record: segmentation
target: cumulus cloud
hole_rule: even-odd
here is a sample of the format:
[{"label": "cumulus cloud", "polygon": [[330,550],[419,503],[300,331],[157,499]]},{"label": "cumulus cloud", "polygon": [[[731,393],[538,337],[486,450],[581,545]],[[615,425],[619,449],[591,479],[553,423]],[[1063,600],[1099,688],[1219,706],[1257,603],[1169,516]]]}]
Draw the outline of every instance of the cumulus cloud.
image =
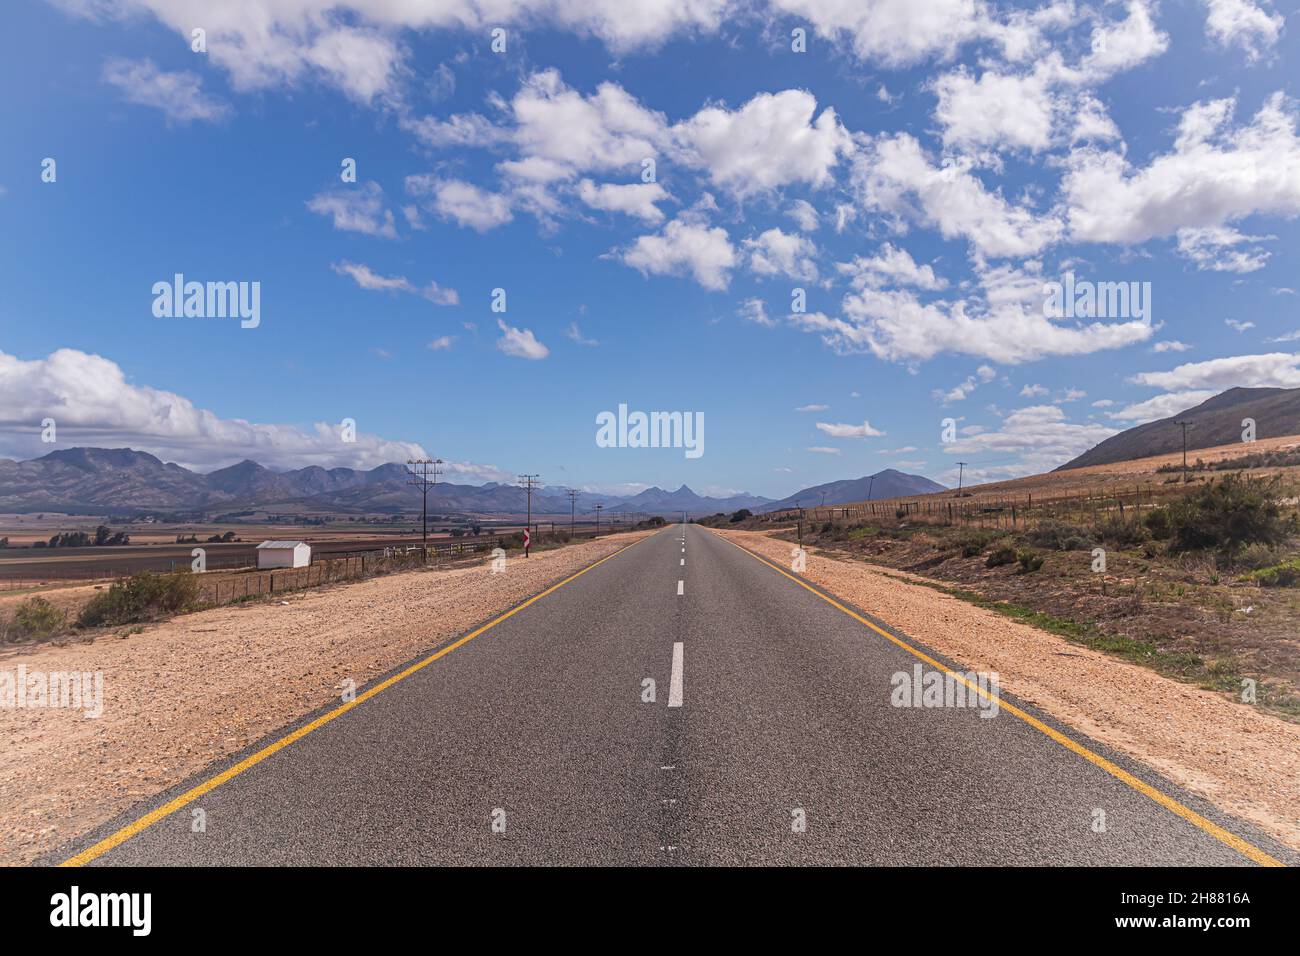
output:
[{"label": "cumulus cloud", "polygon": [[835,351],[847,354],[865,352],[890,361],[920,361],[944,352],[974,356],[1011,365],[1054,355],[1084,355],[1146,341],[1152,334],[1152,327],[1143,321],[1062,322],[1049,319],[1043,315],[1043,281],[1036,267],[1021,269],[1006,267],[977,269],[981,288],[962,299],[923,301],[913,290],[866,288],[844,295],[839,318],[820,313],[792,314],[790,321],[802,330],[820,334],[824,342]]},{"label": "cumulus cloud", "polygon": [[[1229,124],[1236,100],[1228,99],[1197,103],[1183,112],[1174,149],[1156,157],[1144,168],[1135,168],[1118,152],[1078,150],[1062,183],[1071,238],[1086,242],[1137,243],[1189,229],[1202,230],[1223,226],[1260,212],[1288,216],[1300,215],[1300,138],[1296,138],[1296,108],[1279,92],[1269,98],[1248,124],[1232,128]],[[1190,233],[1189,237],[1206,237],[1206,233]]]},{"label": "cumulus cloud", "polygon": [[737,310],[737,314],[746,320],[758,325],[770,328],[776,326],[776,320],[769,316],[765,303],[761,298],[751,297],[741,302]]},{"label": "cumulus cloud", "polygon": [[170,72],[159,70],[151,59],[135,61],[112,56],[105,61],[102,74],[104,81],[119,89],[129,102],[162,110],[168,120],[183,123],[194,121],[217,121],[227,118],[232,111],[229,105],[203,92],[201,76],[189,71]]},{"label": "cumulus cloud", "polygon": [[319,193],[307,202],[307,208],[314,213],[329,217],[337,230],[357,232],[375,237],[394,239],[398,237],[392,211],[385,207],[383,189],[374,181],[350,186],[339,187]]},{"label": "cumulus cloud", "polygon": [[509,201],[505,196],[487,191],[463,180],[421,174],[406,177],[406,189],[411,195],[421,197],[427,210],[445,219],[483,233],[513,219]]},{"label": "cumulus cloud", "polygon": [[915,137],[907,133],[879,136],[864,147],[854,164],[854,184],[863,207],[892,217],[900,229],[910,222],[937,230],[946,239],[964,238],[984,257],[1030,256],[1036,254],[1059,239],[1063,226],[1051,214],[1040,215],[1027,205],[1010,203],[999,192],[991,191],[969,169],[951,165],[944,167],[933,164]]},{"label": "cumulus cloud", "polygon": [[628,248],[613,254],[623,262],[647,275],[689,275],[703,287],[717,291],[726,290],[730,280],[730,270],[736,266],[737,254],[724,228],[709,226],[693,217],[680,217],[668,223],[660,233],[638,237]]},{"label": "cumulus cloud", "polygon": [[[1013,411],[1004,418],[1000,428],[962,437],[944,445],[944,452],[970,461],[982,456],[998,458],[1017,457],[1017,464],[1000,470],[1004,476],[1048,471],[1073,458],[1116,433],[1116,429],[1095,423],[1077,424],[1069,422],[1064,411],[1057,405],[1037,405]],[[977,478],[993,476],[990,470],[980,468],[977,463],[977,468],[966,473]]]},{"label": "cumulus cloud", "polygon": [[497,342],[497,348],[507,355],[532,360],[538,360],[545,359],[549,354],[549,349],[536,338],[531,330],[515,328],[508,325],[502,320],[498,320],[498,326],[503,335]]},{"label": "cumulus cloud", "polygon": [[1135,383],[1172,391],[1203,389],[1221,390],[1232,387],[1272,387],[1289,388],[1300,387],[1300,353],[1269,353],[1265,354],[1225,357],[1180,365],[1171,370],[1138,373],[1131,379]]},{"label": "cumulus cloud", "polygon": [[[217,468],[250,458],[275,469],[308,466],[370,468],[386,463],[429,456],[419,443],[392,440],[358,431],[355,442],[343,442],[338,423],[317,422],[308,427],[223,418],[175,393],[128,382],[123,370],[110,359],[72,349],[61,349],[44,358],[25,360],[0,352],[0,440],[5,455],[34,456],[48,453],[52,447],[41,442],[39,422],[48,417],[56,421],[59,448],[75,445],[130,447],[191,468]],[[458,473],[487,480],[499,472],[491,467],[457,462]]]},{"label": "cumulus cloud", "polygon": [[850,262],[836,264],[840,273],[849,277],[854,288],[878,288],[886,286],[912,286],[923,290],[936,291],[947,287],[947,281],[937,276],[930,265],[918,265],[906,250],[894,247],[891,243],[885,242],[876,256],[870,258],[857,256]]},{"label": "cumulus cloud", "polygon": [[651,224],[656,224],[664,220],[664,213],[654,204],[668,198],[667,192],[657,183],[642,183],[620,184],[605,183],[597,185],[587,178],[578,183],[578,193],[583,202],[595,209],[620,212],[640,219]]},{"label": "cumulus cloud", "polygon": [[1203,228],[1184,228],[1177,231],[1177,246],[1179,254],[1195,263],[1199,270],[1241,273],[1253,272],[1264,267],[1270,255],[1268,251],[1254,246],[1242,249],[1234,247],[1271,240],[1273,236],[1252,236],[1243,234],[1232,228],[1220,226]]},{"label": "cumulus cloud", "polygon": [[834,438],[854,438],[877,437],[887,434],[872,427],[867,420],[859,425],[849,424],[816,422],[817,429]]},{"label": "cumulus cloud", "polygon": [[798,198],[786,211],[786,215],[792,219],[802,231],[808,232],[817,230],[820,220],[819,212],[806,200]]},{"label": "cumulus cloud", "polygon": [[1108,412],[1106,417],[1132,425],[1168,418],[1195,406],[1218,394],[1211,390],[1188,390],[1164,394],[1139,402],[1131,404],[1114,412]]},{"label": "cumulus cloud", "polygon": [[1284,22],[1283,16],[1268,9],[1267,1],[1258,4],[1249,0],[1205,0],[1207,8],[1206,33],[1222,47],[1236,47],[1244,51],[1251,62],[1257,60],[1274,47],[1282,33]]},{"label": "cumulus cloud", "polygon": [[756,238],[743,240],[743,245],[750,258],[750,267],[755,274],[767,276],[783,275],[792,278],[811,282],[818,278],[818,270],[815,262],[816,246],[810,239],[802,235],[786,233],[777,227],[765,231]]}]

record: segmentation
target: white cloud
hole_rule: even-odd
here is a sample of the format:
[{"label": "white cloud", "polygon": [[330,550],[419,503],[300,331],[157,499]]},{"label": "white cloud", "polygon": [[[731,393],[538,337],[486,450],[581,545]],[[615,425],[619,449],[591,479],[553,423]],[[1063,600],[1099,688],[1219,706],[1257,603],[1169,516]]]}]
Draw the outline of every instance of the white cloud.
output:
[{"label": "white cloud", "polygon": [[776,326],[776,321],[768,315],[764,301],[756,297],[752,297],[741,302],[736,313],[746,320],[761,326],[772,328]]},{"label": "white cloud", "polygon": [[909,221],[938,230],[947,239],[966,238],[983,257],[1032,256],[1056,241],[1062,233],[1062,224],[1050,215],[1040,216],[1027,206],[1011,204],[997,192],[991,192],[969,170],[955,166],[940,167],[933,165],[916,139],[906,132],[876,138],[863,149],[854,165],[854,182],[863,207],[893,217],[900,229]]},{"label": "white cloud", "polygon": [[[1009,474],[1041,473],[1050,470],[1080,454],[1115,433],[1115,429],[1099,424],[1076,424],[1068,422],[1064,411],[1056,405],[1039,405],[1013,411],[1005,417],[999,429],[961,438],[944,446],[945,453],[971,460],[983,455],[1002,457],[1012,455],[1018,458],[1016,465],[1003,471]],[[967,472],[981,478],[980,470]]]},{"label": "white cloud", "polygon": [[1205,0],[1207,8],[1206,33],[1220,45],[1224,47],[1235,46],[1243,50],[1251,61],[1256,61],[1276,44],[1282,32],[1285,20],[1282,15],[1266,10],[1267,1],[1259,5],[1249,0]]},{"label": "white cloud", "polygon": [[410,280],[403,276],[386,277],[376,273],[366,265],[343,261],[331,264],[331,269],[341,275],[345,275],[353,279],[360,288],[372,291],[402,292],[421,296],[436,304],[448,306],[459,304],[459,296],[455,289],[442,287],[435,281],[431,281],[423,287],[416,287]]},{"label": "white cloud", "polygon": [[813,446],[806,449],[809,452],[820,454],[835,455],[841,455],[841,449],[833,447],[821,446]]},{"label": "white cloud", "polygon": [[375,237],[394,239],[398,236],[395,226],[393,213],[384,207],[383,189],[375,181],[342,187],[319,193],[307,202],[307,208],[314,213],[331,217],[334,229],[357,232]]},{"label": "white cloud", "polygon": [[616,211],[631,215],[651,224],[656,224],[664,220],[664,214],[654,204],[669,197],[667,193],[658,183],[635,183],[625,184],[605,183],[597,185],[587,178],[578,183],[578,196],[590,207],[607,211]]},{"label": "white cloud", "polygon": [[582,346],[587,347],[596,347],[600,343],[596,340],[585,337],[576,322],[571,322],[565,334],[569,339]]},{"label": "white cloud", "polygon": [[135,61],[112,56],[105,61],[102,74],[104,81],[120,89],[129,102],[160,109],[169,120],[182,123],[194,121],[217,121],[227,118],[232,112],[228,105],[202,92],[202,79],[198,74],[187,71],[161,72],[151,59]]},{"label": "white cloud", "polygon": [[772,228],[765,231],[755,239],[745,239],[742,244],[750,257],[750,267],[755,274],[767,276],[782,275],[809,282],[816,281],[818,274],[815,258],[817,251],[815,244],[807,237],[797,234],[786,233],[778,228]]},{"label": "white cloud", "polygon": [[1300,387],[1300,354],[1282,353],[1270,353],[1219,358],[1195,363],[1186,363],[1168,371],[1139,373],[1131,379],[1136,383],[1171,391],[1202,389],[1221,390],[1232,387],[1276,387],[1289,388]]},{"label": "white cloud", "polygon": [[1033,268],[976,268],[982,289],[961,300],[923,302],[910,290],[865,289],[845,295],[841,303],[843,318],[831,318],[820,312],[791,316],[789,321],[806,331],[820,333],[826,345],[841,353],[868,352],[886,360],[911,361],[928,359],[942,352],[970,355],[1012,365],[1053,355],[1082,355],[1146,341],[1152,334],[1151,326],[1141,321],[1104,321],[1069,324],[1052,321],[1043,315],[1043,282],[1036,263]]},{"label": "white cloud", "polygon": [[1256,247],[1236,250],[1233,246],[1270,240],[1276,237],[1245,235],[1232,228],[1220,226],[1201,228],[1184,228],[1177,231],[1177,245],[1179,254],[1196,263],[1198,270],[1205,270],[1240,273],[1249,273],[1264,267],[1270,255],[1268,251]]},{"label": "white cloud", "polygon": [[996,377],[996,371],[988,365],[981,365],[973,375],[967,376],[965,380],[946,392],[942,389],[933,390],[934,397],[945,404],[964,400],[981,384],[987,383]]},{"label": "white cloud", "polygon": [[[386,463],[428,456],[420,444],[393,440],[358,431],[355,443],[342,441],[339,424],[316,421],[310,428],[223,418],[175,393],[129,383],[121,368],[110,359],[72,349],[61,349],[44,358],[25,360],[0,352],[0,440],[5,454],[37,456],[51,451],[40,439],[40,421],[47,416],[56,419],[60,448],[76,445],[131,447],[189,467],[216,468],[250,458],[272,468],[287,468],[307,466],[372,468]],[[491,466],[461,465],[490,477]]]},{"label": "white cloud", "polygon": [[960,45],[979,36],[983,31],[980,5],[973,0],[928,0],[922,3],[911,0],[874,0],[868,3],[849,0],[771,0],[774,8],[810,21],[820,35],[835,39],[847,39],[857,57],[891,67],[908,66],[932,57],[945,58],[952,56]]},{"label": "white cloud", "polygon": [[1049,394],[1049,390],[1044,386],[1036,384],[1026,384],[1021,390],[1019,394],[1022,397],[1034,398],[1037,397],[1044,397]]},{"label": "white cloud", "polygon": [[804,413],[821,412],[829,409],[829,405],[819,404],[807,404],[809,405],[800,406],[794,409],[797,412]]},{"label": "white cloud", "polygon": [[1231,329],[1239,334],[1255,327],[1255,323],[1248,321],[1241,321],[1229,318],[1224,320],[1224,324]]},{"label": "white cloud", "polygon": [[941,290],[947,286],[947,281],[937,276],[930,265],[918,265],[907,251],[885,242],[876,257],[868,258],[857,256],[850,262],[836,264],[840,273],[851,277],[851,284],[857,289],[904,285],[932,291]]},{"label": "white cloud", "polygon": [[497,324],[503,334],[497,343],[497,347],[506,355],[533,360],[545,359],[549,354],[549,349],[537,340],[532,331],[528,329],[520,329],[509,326],[502,320],[498,320]]},{"label": "white cloud", "polygon": [[1164,394],[1136,403],[1131,404],[1117,411],[1107,413],[1108,418],[1131,425],[1168,418],[1197,405],[1212,397],[1217,393],[1211,390],[1191,390]]},{"label": "white cloud", "polygon": [[807,200],[797,199],[786,211],[786,215],[796,222],[801,230],[807,232],[815,231],[819,227],[820,218],[816,209]]},{"label": "white cloud", "polygon": [[706,107],[673,129],[673,137],[686,163],[705,169],[712,183],[742,198],[794,183],[804,183],[815,188],[831,183],[833,169],[853,143],[831,107],[816,115],[816,99],[807,91],[790,89],[775,93],[759,93],[734,112],[719,106]]},{"label": "white cloud", "polygon": [[1178,340],[1165,340],[1154,343],[1152,347],[1151,351],[1155,353],[1174,352],[1181,352],[1189,350],[1193,347]]},{"label": "white cloud", "polygon": [[1300,215],[1300,140],[1296,134],[1296,109],[1278,92],[1267,100],[1248,125],[1230,129],[1226,127],[1236,101],[1222,100],[1198,103],[1184,112],[1174,150],[1155,157],[1145,168],[1134,169],[1120,153],[1091,150],[1076,150],[1062,185],[1072,239],[1087,242],[1137,243],[1189,229],[1219,227],[1259,212],[1288,216]]},{"label": "white cloud", "polygon": [[630,247],[615,254],[621,261],[645,274],[668,275],[690,275],[703,287],[717,291],[725,290],[729,283],[729,274],[737,260],[736,252],[723,228],[709,226],[692,218],[679,218],[668,223],[659,234],[638,237]]},{"label": "white cloud", "polygon": [[885,432],[878,430],[871,426],[869,422],[865,421],[859,425],[817,422],[816,425],[817,429],[834,438],[854,438],[877,437],[884,436]]},{"label": "white cloud", "polygon": [[1047,69],[1040,68],[1025,75],[1013,75],[987,70],[977,78],[964,67],[939,77],[933,84],[938,101],[934,116],[943,127],[943,142],[948,148],[977,149],[985,147],[1023,149],[1032,152],[1042,151],[1051,145],[1057,102],[1051,90],[1051,78]]},{"label": "white cloud", "polygon": [[427,343],[427,348],[433,351],[449,350],[452,346],[454,342],[454,337],[449,335],[445,335],[435,338]]},{"label": "white cloud", "polygon": [[467,226],[483,233],[513,219],[509,201],[505,196],[484,190],[473,184],[457,179],[444,179],[426,174],[407,176],[405,189],[412,195],[423,197],[428,210],[463,227]]}]

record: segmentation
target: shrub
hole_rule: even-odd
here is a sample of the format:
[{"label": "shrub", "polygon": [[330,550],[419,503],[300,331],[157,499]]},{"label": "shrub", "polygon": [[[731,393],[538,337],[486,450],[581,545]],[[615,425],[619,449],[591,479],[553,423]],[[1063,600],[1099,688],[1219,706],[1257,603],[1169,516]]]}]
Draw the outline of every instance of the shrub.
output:
[{"label": "shrub", "polygon": [[1077,526],[1053,518],[1042,521],[1024,536],[1032,545],[1058,551],[1082,550],[1091,545],[1092,539],[1088,532]]},{"label": "shrub", "polygon": [[996,549],[990,553],[984,565],[988,568],[993,568],[1012,563],[1017,560],[1017,553],[1015,549],[1009,546],[1005,546]]},{"label": "shrub", "polygon": [[960,549],[963,557],[973,557],[979,555],[988,544],[998,536],[995,532],[977,529],[965,529],[956,536],[955,542]]},{"label": "shrub", "polygon": [[193,575],[187,571],[163,574],[145,571],[113,583],[108,590],[95,596],[82,609],[77,624],[83,627],[110,626],[143,622],[168,614],[178,613],[193,606],[197,602],[199,587]]},{"label": "shrub", "polygon": [[1265,587],[1292,587],[1300,583],[1300,559],[1292,559],[1273,566],[1256,570],[1245,576],[1246,580],[1251,580]]},{"label": "shrub", "polygon": [[1235,558],[1233,563],[1235,567],[1249,571],[1265,569],[1284,562],[1285,553],[1283,549],[1267,545],[1255,543],[1245,546]]},{"label": "shrub", "polygon": [[46,639],[62,631],[66,626],[66,611],[57,607],[43,597],[35,596],[20,603],[4,630],[4,640],[15,641]]},{"label": "shrub", "polygon": [[1135,521],[1129,521],[1116,514],[1112,514],[1096,523],[1096,534],[1102,541],[1117,547],[1127,547],[1139,544],[1145,539],[1144,526]]},{"label": "shrub", "polygon": [[1143,518],[1143,524],[1152,538],[1156,540],[1167,540],[1172,534],[1169,510],[1163,506],[1147,511]]},{"label": "shrub", "polygon": [[1279,544],[1286,535],[1286,524],[1282,519],[1276,478],[1263,481],[1244,480],[1231,475],[1219,482],[1199,488],[1169,506],[1172,545],[1171,550],[1188,551],[1212,548],[1231,554],[1252,543]]},{"label": "shrub", "polygon": [[732,514],[729,519],[730,523],[736,523],[752,517],[752,512],[748,509],[742,508]]},{"label": "shrub", "polygon": [[1021,567],[1019,573],[1027,573],[1034,572],[1040,569],[1044,562],[1044,558],[1031,549],[1026,548],[1017,551],[1015,557]]}]

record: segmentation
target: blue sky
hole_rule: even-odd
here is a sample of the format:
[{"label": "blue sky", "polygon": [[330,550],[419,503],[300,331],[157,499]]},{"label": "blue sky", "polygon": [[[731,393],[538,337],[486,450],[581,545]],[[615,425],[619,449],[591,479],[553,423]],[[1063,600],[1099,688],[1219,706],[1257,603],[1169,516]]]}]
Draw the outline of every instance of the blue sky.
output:
[{"label": "blue sky", "polygon": [[[847,5],[829,0],[443,3],[406,6],[372,0],[249,0],[242,16],[191,0],[13,4],[0,40],[0,223],[0,424],[4,456],[42,455],[41,420],[58,423],[57,444],[131,445],[204,470],[251,457],[280,468],[312,463],[366,467],[423,452],[449,460],[449,478],[478,481],[538,471],[546,482],[615,491],[653,485],[783,496],[805,485],[897,467],[953,484],[959,459],[978,480],[1050,469],[1120,428],[1175,412],[1232,385],[1300,386],[1297,254],[1300,192],[1296,0],[1006,4],[897,0]],[[193,280],[260,282],[261,324],[244,330],[235,318],[155,317],[151,287],[179,272]],[[597,448],[595,416],[618,407],[704,413],[706,450]],[[1129,315],[1068,319],[1043,316],[1043,286],[1069,271],[1084,281],[1150,283],[1151,322]],[[339,440],[342,419],[356,420],[357,442]],[[791,314],[792,289],[806,290],[807,311]],[[192,27],[205,29],[206,53],[191,50]],[[956,420],[958,440],[942,442],[942,419]],[[346,157],[356,159],[356,183],[339,178]],[[494,288],[506,289],[506,312],[491,311]],[[493,27],[505,29],[506,50],[491,50]],[[44,158],[56,160],[56,181],[42,182]],[[802,28],[807,50],[793,52],[791,31]]]}]

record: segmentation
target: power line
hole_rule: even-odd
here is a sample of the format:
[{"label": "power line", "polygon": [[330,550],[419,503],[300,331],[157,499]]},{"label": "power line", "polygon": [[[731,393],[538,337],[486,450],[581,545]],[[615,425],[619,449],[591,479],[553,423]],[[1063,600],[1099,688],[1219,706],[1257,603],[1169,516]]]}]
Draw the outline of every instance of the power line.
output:
[{"label": "power line", "polygon": [[[531,513],[531,497],[534,489],[537,485],[538,474],[526,474],[518,476],[521,483],[526,490],[527,496],[527,517],[526,530],[530,535],[532,530]],[[526,545],[525,550],[525,557],[528,557],[529,549]]]},{"label": "power line", "polygon": [[419,487],[422,492],[422,540],[423,560],[427,563],[427,496],[430,488],[434,487],[441,473],[437,466],[444,464],[443,460],[418,459],[420,460],[407,460],[406,469],[411,478],[409,484]]}]

